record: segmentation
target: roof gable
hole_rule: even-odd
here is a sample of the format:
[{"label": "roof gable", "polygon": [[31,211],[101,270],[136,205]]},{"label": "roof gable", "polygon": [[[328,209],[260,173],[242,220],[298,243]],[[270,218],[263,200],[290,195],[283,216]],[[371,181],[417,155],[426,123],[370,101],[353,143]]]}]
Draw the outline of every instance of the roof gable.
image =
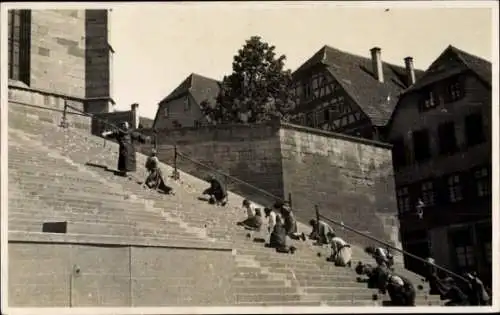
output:
[{"label": "roof gable", "polygon": [[[377,81],[372,69],[372,62],[371,58],[363,57],[339,50],[325,45],[294,72],[294,76],[299,76],[301,72],[314,66],[319,64],[323,64],[329,72],[345,91],[360,107],[371,120],[374,125],[383,126],[388,122],[397,103],[399,96],[408,86],[406,76],[406,71],[404,67],[383,62],[384,83]],[[423,70],[414,69],[417,80],[422,76]]]},{"label": "roof gable", "polygon": [[220,84],[217,80],[206,77],[193,73],[192,73],[176,88],[166,97],[159,103],[161,103],[170,101],[179,97],[186,93],[190,93],[193,98],[199,105],[205,100],[213,102],[217,96],[220,90]]},{"label": "roof gable", "polygon": [[423,76],[412,86],[405,92],[415,91],[431,84],[442,80],[467,70],[474,72],[479,78],[491,86],[491,63],[479,57],[470,54],[458,49],[450,44],[428,68]]}]

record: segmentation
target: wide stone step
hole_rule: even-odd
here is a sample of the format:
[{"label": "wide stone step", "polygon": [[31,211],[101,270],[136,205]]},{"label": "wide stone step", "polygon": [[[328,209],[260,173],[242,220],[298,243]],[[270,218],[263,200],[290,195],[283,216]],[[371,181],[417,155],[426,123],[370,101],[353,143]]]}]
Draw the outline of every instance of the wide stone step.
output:
[{"label": "wide stone step", "polygon": [[89,209],[65,208],[53,208],[49,209],[27,202],[23,204],[17,203],[9,202],[9,217],[11,213],[19,218],[29,216],[37,217],[52,216],[71,217],[75,216],[82,219],[103,218],[104,220],[108,220],[117,221],[115,220],[136,222],[153,223],[168,222],[168,220],[159,213],[144,210],[140,211],[124,209],[107,209],[102,207]]},{"label": "wide stone step", "polygon": [[103,220],[99,218],[90,218],[82,219],[81,217],[75,216],[71,218],[62,216],[49,216],[45,217],[41,216],[36,217],[18,216],[11,216],[9,213],[9,222],[32,224],[30,223],[41,224],[49,222],[66,222],[74,224],[78,223],[83,224],[94,225],[99,224],[113,226],[124,226],[156,230],[160,231],[165,230],[172,232],[177,231],[182,232],[187,231],[175,223],[166,221],[154,223],[135,221],[131,221],[114,219]]},{"label": "wide stone step", "polygon": [[165,228],[176,228],[180,226],[177,222],[172,222],[158,216],[146,216],[140,213],[136,213],[132,212],[126,215],[119,215],[100,214],[94,215],[70,212],[55,212],[53,213],[45,211],[41,212],[31,211],[24,213],[13,209],[9,211],[8,216],[9,220],[29,220],[62,221],[66,220],[73,221],[78,221],[90,223],[94,223],[98,222],[103,223],[108,223],[128,221],[139,223],[144,226],[155,226]]},{"label": "wide stone step", "polygon": [[283,287],[283,284],[280,286],[271,287],[267,286],[247,286],[237,287],[236,290],[238,295],[243,294],[296,294],[296,288],[292,287]]},{"label": "wide stone step", "polygon": [[258,293],[254,294],[241,294],[237,293],[236,296],[236,303],[245,302],[276,302],[291,301],[295,301],[300,300],[300,294],[282,294],[278,293],[266,294],[262,294]]},{"label": "wide stone step", "polygon": [[49,189],[55,193],[62,194],[67,193],[71,193],[82,192],[86,194],[103,195],[109,196],[111,198],[117,198],[125,199],[129,194],[114,191],[113,189],[105,189],[105,187],[98,187],[94,186],[90,187],[80,186],[66,185],[63,183],[56,183],[52,182],[38,183],[28,181],[20,180],[14,182],[18,188],[22,191],[41,191]]}]

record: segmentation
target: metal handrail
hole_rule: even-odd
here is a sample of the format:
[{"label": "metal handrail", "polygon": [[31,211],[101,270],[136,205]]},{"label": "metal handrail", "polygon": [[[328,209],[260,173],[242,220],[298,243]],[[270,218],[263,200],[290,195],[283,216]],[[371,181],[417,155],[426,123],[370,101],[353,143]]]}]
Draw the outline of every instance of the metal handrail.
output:
[{"label": "metal handrail", "polygon": [[[374,237],[361,232],[353,228],[346,225],[342,222],[339,222],[330,218],[324,216],[320,214],[318,208],[316,208],[316,216],[341,227],[363,237],[367,238],[395,251],[399,252],[404,255],[408,256],[425,263],[430,265],[431,263],[424,259],[406,251],[393,246],[386,242],[380,240]],[[445,272],[457,278],[467,282],[468,280],[452,271],[438,265],[432,263],[436,268]]]},{"label": "metal handrail", "polygon": [[240,183],[257,191],[272,198],[282,202],[286,201],[286,200],[271,193],[255,186],[249,183],[223,172],[213,167],[207,165],[190,157],[183,153],[178,151],[177,154],[185,158],[191,162],[198,165],[208,169],[213,172],[217,173],[234,181]]},{"label": "metal handrail", "polygon": [[[427,264],[432,264],[424,259],[406,251],[393,246],[388,243],[366,234],[346,225],[343,223],[324,216],[319,213],[319,207],[315,204],[316,217],[319,222],[320,218],[337,225],[354,233],[369,239],[385,246],[404,255],[406,255]],[[179,151],[176,145],[173,146],[175,153],[175,160],[180,156],[185,158],[193,163],[208,169],[225,177],[247,186],[261,193],[280,201],[286,201],[286,200],[251,184],[230,175],[215,168],[202,163],[202,162],[196,160]],[[83,112],[79,109],[73,107],[65,103],[65,108],[71,108],[97,120],[101,120],[106,124],[110,125],[119,130],[123,131],[115,125],[109,122],[100,119],[91,114]],[[468,283],[468,280],[452,271],[433,263],[432,266]],[[177,173],[177,162],[174,161],[176,171]],[[153,132],[157,133],[154,129]]]}]

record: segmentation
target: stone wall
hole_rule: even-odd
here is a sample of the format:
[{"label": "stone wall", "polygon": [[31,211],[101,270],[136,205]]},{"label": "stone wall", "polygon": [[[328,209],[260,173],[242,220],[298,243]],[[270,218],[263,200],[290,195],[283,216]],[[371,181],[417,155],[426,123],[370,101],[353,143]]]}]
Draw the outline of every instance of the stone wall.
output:
[{"label": "stone wall", "polygon": [[102,245],[32,243],[13,242],[9,244],[9,305],[13,307],[84,307],[123,306],[179,306],[202,305],[216,306],[233,304],[231,290],[231,278],[233,273],[234,263],[231,251],[218,251],[187,249]]},{"label": "stone wall", "polygon": [[[293,205],[298,219],[306,222],[315,216],[314,206],[317,205],[321,214],[334,220],[343,222],[347,225],[400,248],[394,182],[392,167],[392,157],[390,148],[386,145],[367,140],[325,132],[314,129],[289,125],[283,125],[280,132],[284,189],[285,193],[291,193]],[[370,240],[332,225],[340,233],[349,241],[364,245],[373,244]]]},{"label": "stone wall", "polygon": [[[16,88],[15,84],[21,85],[23,83],[13,83],[9,82],[8,96],[9,104],[9,112],[14,111],[20,113],[36,116],[41,120],[53,123],[59,125],[63,119],[64,105],[65,101],[71,106],[79,110],[83,110],[84,106],[83,101],[74,99],[68,99],[61,96],[48,93],[34,91],[26,87],[20,86]],[[84,129],[90,133],[92,123],[91,118],[73,110],[69,109],[66,114],[66,120],[68,125],[72,128]]]},{"label": "stone wall", "polygon": [[[297,216],[304,223],[314,216],[314,206],[318,205],[322,214],[335,220],[342,221],[347,225],[400,248],[399,231],[392,164],[392,154],[389,146],[371,141],[288,124],[268,123],[270,124],[226,126],[195,128],[184,128],[172,131],[162,131],[157,134],[159,159],[172,166],[174,154],[173,144],[177,144],[178,151],[202,163],[213,167],[260,188],[280,198],[288,198],[288,193],[292,195],[293,208]],[[227,180],[229,190],[242,195],[259,203],[269,204],[275,201],[275,198],[232,180]],[[202,179],[214,172],[181,156],[177,161],[178,168]],[[344,237],[363,245],[374,243],[349,231]],[[140,147],[144,154],[150,154],[150,145]]]},{"label": "stone wall", "polygon": [[[200,162],[253,185],[253,188],[215,173],[210,169],[199,165],[182,156],[178,157],[178,167],[188,173],[203,179],[210,175],[216,175],[222,182],[226,183],[229,190],[265,204],[274,202],[275,198],[260,193],[256,188],[265,190],[281,198],[283,194],[282,172],[279,133],[279,125],[268,124],[256,126],[233,125],[214,127],[192,128],[184,128],[176,130],[164,130],[158,133],[157,138],[159,158],[167,164],[173,165],[174,153],[173,144],[176,144],[180,152]],[[146,154],[150,153],[150,146],[144,146],[140,149]]]},{"label": "stone wall", "polygon": [[31,10],[31,21],[32,25],[31,34],[31,69],[30,88],[46,90],[77,97],[85,97],[85,10]]}]

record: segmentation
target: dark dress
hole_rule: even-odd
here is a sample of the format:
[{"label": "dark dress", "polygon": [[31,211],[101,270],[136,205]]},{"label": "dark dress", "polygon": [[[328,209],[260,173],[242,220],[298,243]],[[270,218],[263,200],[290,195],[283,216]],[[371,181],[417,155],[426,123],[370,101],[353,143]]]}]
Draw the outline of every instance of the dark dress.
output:
[{"label": "dark dress", "polygon": [[397,286],[391,283],[387,284],[387,290],[391,299],[391,304],[394,306],[415,306],[415,301],[416,293],[415,289],[413,285],[409,280],[404,277],[398,276],[403,280],[404,284],[403,286]]},{"label": "dark dress", "polygon": [[124,131],[119,130],[112,133],[109,137],[114,137],[117,141],[119,145],[118,171],[123,172],[136,172],[136,154],[134,142],[146,143],[146,138],[140,134],[132,130]]},{"label": "dark dress", "polygon": [[204,194],[212,196],[216,199],[215,200],[219,202],[224,200],[227,196],[227,193],[224,187],[218,180],[214,179],[210,180],[210,187],[206,189],[203,193]]},{"label": "dark dress", "polygon": [[285,227],[281,224],[276,224],[270,236],[270,240],[269,244],[271,248],[282,249],[286,248],[286,232]]},{"label": "dark dress", "polygon": [[151,189],[157,189],[164,192],[166,194],[172,193],[172,188],[166,185],[160,169],[156,158],[149,157],[146,163],[146,169],[148,170],[149,174],[144,183]]},{"label": "dark dress", "polygon": [[297,233],[297,223],[293,213],[291,211],[287,213],[284,213],[283,217],[284,219],[284,225],[286,232],[287,235]]}]

